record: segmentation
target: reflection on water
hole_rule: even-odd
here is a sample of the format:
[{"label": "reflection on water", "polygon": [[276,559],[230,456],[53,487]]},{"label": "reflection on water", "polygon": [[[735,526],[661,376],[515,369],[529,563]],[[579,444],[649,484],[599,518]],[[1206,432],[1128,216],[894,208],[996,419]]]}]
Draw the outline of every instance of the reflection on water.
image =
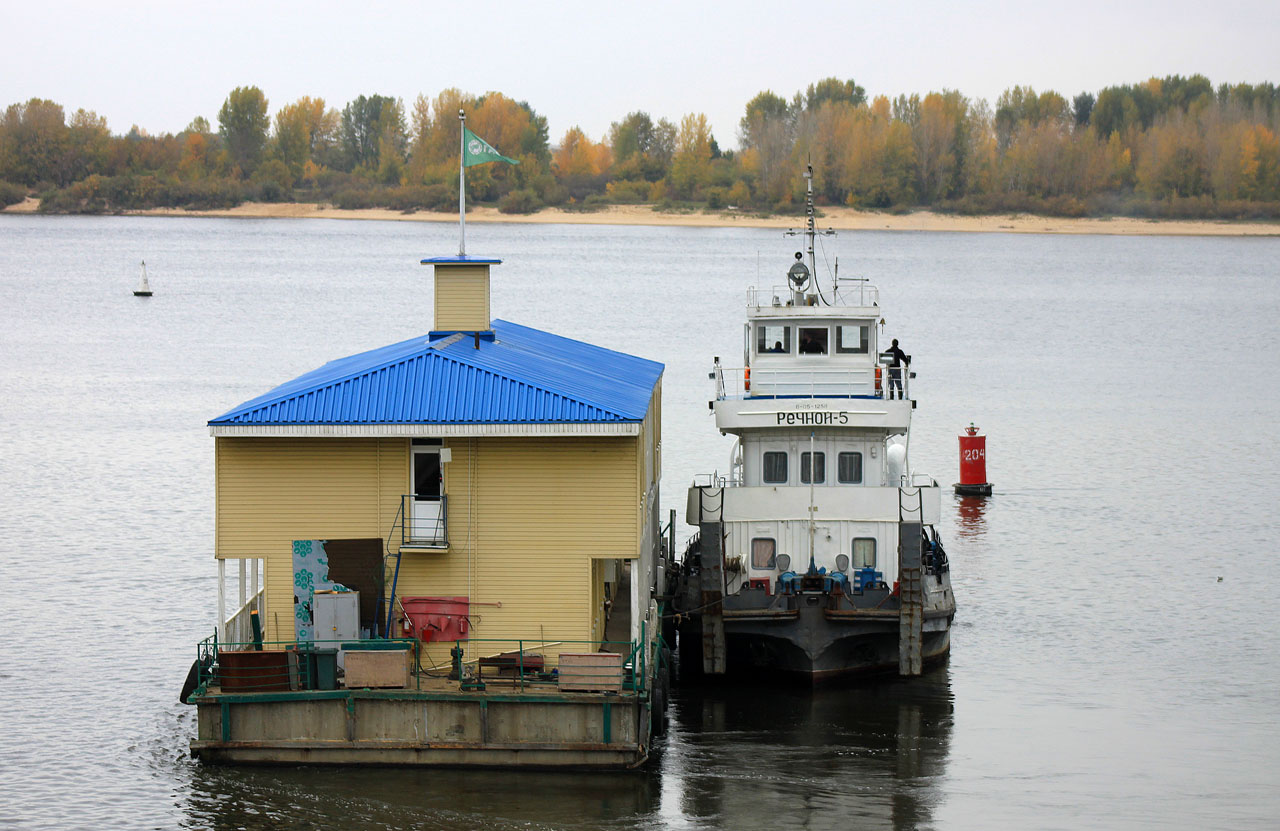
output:
[{"label": "reflection on water", "polygon": [[940,798],[953,725],[953,701],[948,668],[941,666],[916,679],[834,689],[753,688],[727,685],[677,689],[672,704],[670,730],[645,770],[613,773],[449,770],[383,768],[211,767],[190,764],[185,813],[187,826],[222,830],[315,828],[342,816],[345,826],[364,828],[734,828],[845,828],[864,824],[905,829],[928,824]]},{"label": "reflection on water", "polygon": [[861,686],[812,690],[713,686],[681,689],[675,698],[672,739],[662,761],[663,786],[680,790],[679,815],[715,828],[845,828],[867,824],[876,827],[913,828],[928,822],[941,795],[938,785],[944,775],[955,711],[947,666],[941,666],[916,679],[883,681]]},{"label": "reflection on water", "polygon": [[597,828],[609,823],[632,826],[637,818],[651,816],[658,803],[659,780],[652,770],[622,773],[571,773],[518,771],[340,767],[321,768],[285,767],[240,768],[196,766],[185,809],[188,826],[226,831],[333,827],[339,819],[343,828],[482,828],[486,829]]},{"label": "reflection on water", "polygon": [[985,535],[987,529],[985,515],[990,497],[976,496],[956,496],[958,517],[956,535],[965,538],[979,538]]}]

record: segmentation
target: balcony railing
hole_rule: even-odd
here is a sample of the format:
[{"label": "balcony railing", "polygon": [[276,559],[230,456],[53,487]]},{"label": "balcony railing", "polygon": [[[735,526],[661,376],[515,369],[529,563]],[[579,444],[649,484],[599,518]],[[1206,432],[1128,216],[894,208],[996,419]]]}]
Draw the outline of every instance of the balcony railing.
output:
[{"label": "balcony railing", "polygon": [[444,548],[448,546],[447,519],[447,496],[427,497],[410,494],[402,496],[401,516],[402,520],[402,545],[407,546],[435,547]]},{"label": "balcony railing", "polygon": [[[712,374],[716,384],[716,396],[718,400],[757,397],[862,397],[883,398],[894,397],[910,398],[909,384],[911,373],[910,369],[872,366],[819,368],[811,367],[771,367],[767,366],[752,366],[749,377],[743,368],[728,368],[717,366]],[[900,373],[901,393],[893,383],[896,377],[892,373]]]},{"label": "balcony railing", "polygon": [[253,611],[261,613],[265,587],[253,596],[224,623],[224,638],[230,642],[243,644],[252,642],[254,635],[251,620]]},{"label": "balcony railing", "polygon": [[[860,307],[879,306],[879,288],[860,280],[851,280],[845,282],[833,291],[829,286],[822,289],[822,296],[831,306]],[[753,308],[776,307],[784,307],[791,304],[793,295],[790,287],[786,285],[748,289],[748,306]]]}]

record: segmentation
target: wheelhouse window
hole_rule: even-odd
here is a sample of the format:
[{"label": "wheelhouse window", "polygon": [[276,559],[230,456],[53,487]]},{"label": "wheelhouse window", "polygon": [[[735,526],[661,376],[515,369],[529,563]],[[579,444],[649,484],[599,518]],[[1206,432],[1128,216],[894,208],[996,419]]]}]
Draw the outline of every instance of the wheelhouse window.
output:
[{"label": "wheelhouse window", "polygon": [[802,484],[825,484],[825,452],[803,452],[801,456],[801,468],[800,475]]},{"label": "wheelhouse window", "polygon": [[791,350],[791,327],[786,325],[779,325],[761,324],[756,326],[757,336],[756,351],[757,355],[770,354],[789,354]]},{"label": "wheelhouse window", "polygon": [[854,569],[871,568],[876,567],[876,540],[872,538],[854,538],[852,545],[852,565]]},{"label": "wheelhouse window", "polygon": [[863,480],[863,460],[861,452],[840,452],[838,456],[838,483],[843,484],[861,484]]},{"label": "wheelhouse window", "polygon": [[828,353],[829,331],[826,327],[800,327],[798,331],[799,335],[799,354],[819,354],[824,355]]},{"label": "wheelhouse window", "polygon": [[837,337],[837,352],[844,354],[865,354],[869,352],[869,327],[864,325],[840,325],[836,327]]},{"label": "wheelhouse window", "polygon": [[763,462],[762,481],[767,484],[779,484],[786,483],[788,462],[787,453],[780,451],[768,451],[763,454]]},{"label": "wheelhouse window", "polygon": [[776,567],[776,541],[771,538],[753,538],[752,543],[751,566],[756,569],[772,569]]}]

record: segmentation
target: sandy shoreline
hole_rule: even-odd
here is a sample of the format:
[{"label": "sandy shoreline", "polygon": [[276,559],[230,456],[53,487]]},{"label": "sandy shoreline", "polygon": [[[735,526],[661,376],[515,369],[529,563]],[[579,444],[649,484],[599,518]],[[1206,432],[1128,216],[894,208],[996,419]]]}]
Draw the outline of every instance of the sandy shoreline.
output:
[{"label": "sandy shoreline", "polygon": [[[1047,217],[1024,214],[1010,215],[960,216],[923,211],[895,214],[863,211],[842,207],[823,207],[818,226],[844,230],[874,230],[955,232],[1101,234],[1120,235],[1280,236],[1280,222],[1208,220],[1151,220],[1121,217],[1100,219]],[[492,207],[477,207],[467,210],[467,222],[547,223],[706,227],[790,228],[799,225],[800,217],[764,217],[733,212],[662,213],[645,206],[611,206],[595,212],[573,212],[551,207],[531,215],[507,215]],[[356,220],[457,222],[457,213],[422,211],[410,214],[388,209],[343,210],[310,203],[245,203],[232,209],[193,211],[178,209],[153,209],[124,212],[136,216],[195,216],[241,218],[318,218]],[[36,214],[39,200],[31,198],[2,210],[8,214]]]}]

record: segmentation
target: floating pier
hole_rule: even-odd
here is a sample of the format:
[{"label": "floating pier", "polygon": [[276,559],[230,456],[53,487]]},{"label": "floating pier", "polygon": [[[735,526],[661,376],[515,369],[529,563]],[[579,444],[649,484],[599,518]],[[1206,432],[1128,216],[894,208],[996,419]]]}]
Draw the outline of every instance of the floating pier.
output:
[{"label": "floating pier", "polygon": [[418,647],[410,641],[361,641],[344,643],[346,684],[354,682],[353,669],[361,655],[383,655],[381,674],[364,674],[362,687],[346,686],[322,665],[340,650],[327,645],[270,644],[258,652],[251,643],[219,647],[213,638],[201,645],[197,688],[185,699],[198,709],[198,734],[190,746],[193,756],[204,762],[242,764],[393,764],[397,765],[621,769],[635,768],[647,760],[653,735],[661,730],[663,695],[654,688],[666,681],[660,642],[656,636],[644,643],[605,643],[619,652],[582,653],[588,644],[563,644],[458,642],[452,671],[434,672],[422,664]]}]

